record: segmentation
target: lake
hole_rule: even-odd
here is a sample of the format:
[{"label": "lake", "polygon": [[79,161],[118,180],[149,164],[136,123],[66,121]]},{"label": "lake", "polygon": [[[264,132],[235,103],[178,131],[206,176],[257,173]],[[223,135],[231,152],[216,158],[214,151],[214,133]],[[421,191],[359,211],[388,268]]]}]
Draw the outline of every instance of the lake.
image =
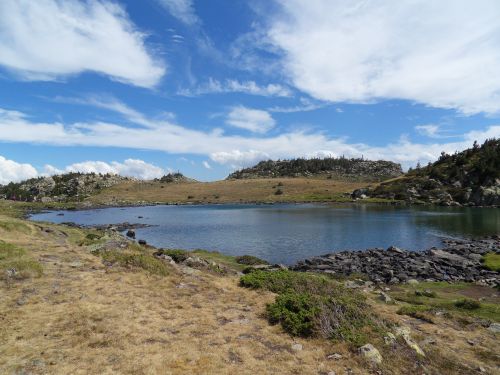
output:
[{"label": "lake", "polygon": [[410,250],[421,250],[440,245],[442,237],[473,237],[496,234],[500,234],[500,210],[495,208],[419,207],[405,207],[364,204],[331,205],[309,204],[280,204],[276,205],[191,205],[179,206],[169,205],[95,209],[78,211],[51,211],[32,215],[31,220],[55,222],[72,222],[83,225],[113,224],[125,222],[153,225],[135,230],[137,239],[144,239],[151,245],[167,248],[216,250],[229,255],[254,255],[274,263],[291,264],[308,257],[343,250],[355,250],[393,245]]}]

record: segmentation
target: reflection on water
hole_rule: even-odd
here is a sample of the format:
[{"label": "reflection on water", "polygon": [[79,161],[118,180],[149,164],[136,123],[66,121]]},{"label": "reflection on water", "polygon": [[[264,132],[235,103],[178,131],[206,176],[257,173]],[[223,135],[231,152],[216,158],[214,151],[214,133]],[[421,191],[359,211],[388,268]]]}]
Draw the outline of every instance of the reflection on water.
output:
[{"label": "reflection on water", "polygon": [[500,210],[493,208],[458,208],[400,207],[380,205],[320,205],[303,204],[299,205],[212,205],[190,206],[157,206],[122,208],[111,208],[81,211],[64,211],[64,216],[58,216],[58,212],[50,212],[34,215],[31,219],[55,222],[73,222],[85,225],[118,223],[125,222],[149,224],[155,226],[136,229],[137,237],[145,239],[151,244],[159,247],[218,250],[231,255],[251,254],[273,262],[289,264],[306,257],[347,249],[364,249],[370,247],[386,247],[393,245],[412,250],[418,250],[440,245],[440,238],[447,237],[480,236],[500,233]]}]

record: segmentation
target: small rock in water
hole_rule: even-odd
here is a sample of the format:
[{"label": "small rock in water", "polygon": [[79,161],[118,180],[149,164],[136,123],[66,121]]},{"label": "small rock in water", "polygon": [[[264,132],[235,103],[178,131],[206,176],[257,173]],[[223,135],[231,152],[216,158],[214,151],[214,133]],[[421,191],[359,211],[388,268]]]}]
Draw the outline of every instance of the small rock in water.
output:
[{"label": "small rock in water", "polygon": [[129,229],[126,234],[127,237],[131,238],[135,238],[136,235],[134,230],[133,229]]},{"label": "small rock in water", "polygon": [[146,245],[147,244],[146,240],[141,239],[137,242],[141,245]]}]

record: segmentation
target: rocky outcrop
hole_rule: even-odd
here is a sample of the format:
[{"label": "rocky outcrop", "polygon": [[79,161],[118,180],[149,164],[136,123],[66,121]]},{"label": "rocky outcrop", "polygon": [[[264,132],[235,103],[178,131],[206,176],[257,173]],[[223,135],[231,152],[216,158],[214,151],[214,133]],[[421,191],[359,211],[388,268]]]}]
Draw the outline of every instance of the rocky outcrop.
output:
[{"label": "rocky outcrop", "polygon": [[331,158],[323,159],[297,159],[272,161],[274,160],[263,161],[252,167],[243,169],[235,172],[229,175],[227,179],[279,178],[277,177],[311,177],[313,176],[340,179],[363,181],[380,181],[402,175],[401,165],[388,161],[372,161],[361,159]]},{"label": "rocky outcrop", "polygon": [[196,180],[189,178],[185,176],[181,173],[177,172],[178,173],[167,173],[169,174],[163,176],[159,179],[155,179],[155,181],[165,183],[183,183],[196,182]]},{"label": "rocky outcrop", "polygon": [[4,186],[0,186],[0,193],[5,199],[29,201],[40,201],[45,203],[55,201],[81,200],[103,189],[131,179],[122,176],[110,174],[99,174],[91,173],[87,174],[79,173],[68,173],[66,174],[31,179],[18,183],[11,183]]},{"label": "rocky outcrop", "polygon": [[[479,147],[476,143],[473,148],[451,155],[443,153],[437,161],[424,167],[409,171],[404,177],[383,183],[372,189],[364,189],[363,194],[367,197],[372,197],[405,201],[409,203],[429,203],[447,206],[500,206],[500,140],[491,139]],[[362,193],[355,191],[351,197],[355,198]]]},{"label": "rocky outcrop", "polygon": [[368,249],[364,251],[344,251],[310,258],[300,262],[291,268],[297,271],[308,271],[342,275],[359,274],[365,274],[375,283],[394,283],[407,282],[411,280],[480,282],[494,286],[500,284],[500,277],[499,273],[485,268],[481,261],[483,255],[491,252],[500,253],[500,237],[495,236],[479,240],[444,240],[444,248],[433,248],[420,252],[408,251],[392,246],[385,250],[380,248]]}]

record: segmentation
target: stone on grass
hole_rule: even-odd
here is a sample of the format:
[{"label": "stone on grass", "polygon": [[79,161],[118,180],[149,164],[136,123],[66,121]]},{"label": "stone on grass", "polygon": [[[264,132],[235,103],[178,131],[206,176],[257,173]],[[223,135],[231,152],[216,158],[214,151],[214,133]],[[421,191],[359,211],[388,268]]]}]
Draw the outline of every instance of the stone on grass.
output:
[{"label": "stone on grass", "polygon": [[299,351],[303,350],[303,348],[302,344],[298,343],[295,343],[291,345],[291,349],[294,351]]},{"label": "stone on grass", "polygon": [[382,363],[382,357],[379,351],[371,344],[367,344],[359,348],[359,351],[362,356],[370,362],[374,364],[378,364]]}]

